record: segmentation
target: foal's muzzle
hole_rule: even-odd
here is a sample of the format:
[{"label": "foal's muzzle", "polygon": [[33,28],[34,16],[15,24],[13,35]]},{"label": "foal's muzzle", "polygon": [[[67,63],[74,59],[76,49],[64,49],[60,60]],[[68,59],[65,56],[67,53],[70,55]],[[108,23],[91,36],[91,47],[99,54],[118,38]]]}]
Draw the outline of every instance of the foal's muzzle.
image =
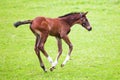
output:
[{"label": "foal's muzzle", "polygon": [[90,27],[89,25],[87,28],[88,31],[91,31],[92,29],[91,25]]},{"label": "foal's muzzle", "polygon": [[89,31],[93,30],[92,29],[92,27],[87,30]]}]

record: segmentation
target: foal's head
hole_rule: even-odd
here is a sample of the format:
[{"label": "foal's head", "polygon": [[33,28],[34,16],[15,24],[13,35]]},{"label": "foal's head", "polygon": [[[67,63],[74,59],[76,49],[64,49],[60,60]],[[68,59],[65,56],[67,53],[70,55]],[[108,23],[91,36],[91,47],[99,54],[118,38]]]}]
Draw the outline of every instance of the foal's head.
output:
[{"label": "foal's head", "polygon": [[89,23],[88,18],[87,20],[86,16],[88,12],[84,12],[86,13],[80,13],[80,17],[76,22],[77,24],[81,24],[83,27],[89,31],[93,30],[92,29],[92,28]]},{"label": "foal's head", "polygon": [[75,24],[80,24],[81,25],[89,31],[93,30],[92,29],[92,27],[90,25],[88,20],[86,16],[88,12],[84,12],[86,13],[82,12],[81,13],[79,12],[73,12],[75,13],[70,13],[63,16],[58,17],[61,18],[63,18],[64,22],[65,21],[71,26]]}]

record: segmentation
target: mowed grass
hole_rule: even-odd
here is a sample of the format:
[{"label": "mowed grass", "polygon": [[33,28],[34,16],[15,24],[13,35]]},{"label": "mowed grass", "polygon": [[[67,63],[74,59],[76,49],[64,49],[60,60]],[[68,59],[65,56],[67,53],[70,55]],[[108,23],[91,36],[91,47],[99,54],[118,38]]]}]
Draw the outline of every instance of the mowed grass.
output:
[{"label": "mowed grass", "polygon": [[[92,0],[38,0],[6,0],[2,0],[0,3],[0,80],[119,80],[120,78],[120,1],[118,0],[96,0],[98,1]],[[79,25],[75,25],[73,26],[70,34],[69,35],[70,39],[73,44],[74,48],[72,54],[71,59],[63,68],[59,67],[64,60],[67,54],[68,50],[68,46],[63,42],[63,53],[59,60],[59,62],[56,68],[53,72],[50,72],[49,69],[51,66],[47,59],[41,54],[42,57],[45,65],[47,67],[48,71],[47,73],[43,72],[39,65],[39,62],[36,55],[35,56],[34,47],[35,37],[29,29],[29,25],[24,25],[18,28],[17,29],[13,27],[13,23],[17,21],[22,20],[32,19],[36,17],[36,16],[57,17],[66,14],[70,12],[81,12],[84,11],[89,11],[88,15],[87,16],[93,28],[94,29],[90,32],[89,32]],[[45,45],[45,48],[50,56],[51,56],[54,60],[57,54],[57,44],[55,38],[51,37],[49,37]]]}]

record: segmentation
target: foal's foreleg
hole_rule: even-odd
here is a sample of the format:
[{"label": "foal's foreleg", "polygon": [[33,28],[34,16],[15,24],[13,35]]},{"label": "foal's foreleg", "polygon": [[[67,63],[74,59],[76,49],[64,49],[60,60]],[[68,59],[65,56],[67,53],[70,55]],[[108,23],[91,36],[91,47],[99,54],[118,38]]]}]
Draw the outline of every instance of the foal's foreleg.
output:
[{"label": "foal's foreleg", "polygon": [[40,55],[40,51],[38,47],[39,47],[40,41],[40,36],[38,35],[36,35],[36,40],[35,47],[35,51],[40,63],[41,68],[46,72],[47,71],[43,63],[42,59]]},{"label": "foal's foreleg", "polygon": [[58,60],[60,56],[62,53],[62,42],[60,38],[56,38],[57,40],[58,50],[58,54],[53,64],[52,63],[52,67],[50,69],[52,72],[53,70],[57,64],[58,62]]},{"label": "foal's foreleg", "polygon": [[54,66],[56,66],[58,62],[58,60],[60,56],[62,53],[62,42],[60,38],[56,38],[57,40],[58,50],[58,54],[53,65]]},{"label": "foal's foreleg", "polygon": [[62,68],[70,58],[71,53],[73,49],[73,46],[69,39],[67,35],[66,34],[63,38],[63,40],[67,43],[69,47],[69,51],[64,61],[61,65]]}]

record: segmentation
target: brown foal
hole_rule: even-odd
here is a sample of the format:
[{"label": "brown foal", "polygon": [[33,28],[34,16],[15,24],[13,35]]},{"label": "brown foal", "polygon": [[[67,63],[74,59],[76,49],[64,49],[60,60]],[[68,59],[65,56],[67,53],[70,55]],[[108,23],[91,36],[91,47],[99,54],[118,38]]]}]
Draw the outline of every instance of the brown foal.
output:
[{"label": "brown foal", "polygon": [[[31,30],[34,34],[36,36],[35,51],[40,63],[40,65],[45,72],[47,71],[45,67],[41,57],[40,55],[40,51],[42,52],[51,64],[52,65],[50,69],[50,71],[53,71],[58,62],[58,60],[62,52],[62,43],[61,39],[62,39],[66,42],[69,47],[69,51],[64,61],[61,65],[62,68],[70,58],[71,53],[73,49],[73,46],[69,39],[68,34],[70,32],[71,28],[74,24],[79,24],[81,25],[89,31],[93,30],[92,29],[92,28],[89,23],[88,18],[87,20],[86,15],[89,12],[76,12],[74,13],[70,13],[63,16],[61,16],[57,18],[50,18],[39,16],[41,17],[36,17],[36,18],[32,20],[20,21],[17,22],[13,25],[16,27],[17,27],[24,24],[30,24],[30,28]],[[44,48],[44,45],[47,39],[48,35],[54,36],[57,40],[58,48],[58,54],[54,62],[53,61],[51,57],[49,56]]]}]

